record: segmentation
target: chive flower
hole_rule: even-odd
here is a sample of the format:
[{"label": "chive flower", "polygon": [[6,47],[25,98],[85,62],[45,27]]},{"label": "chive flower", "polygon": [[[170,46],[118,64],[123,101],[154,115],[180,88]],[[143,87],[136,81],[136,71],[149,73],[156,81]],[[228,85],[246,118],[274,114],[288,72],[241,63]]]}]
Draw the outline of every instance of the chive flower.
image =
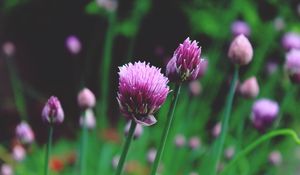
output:
[{"label": "chive flower", "polygon": [[77,101],[79,106],[80,107],[84,109],[92,108],[94,107],[96,103],[96,99],[94,94],[87,88],[83,88],[85,89],[82,89],[79,93],[77,97]]},{"label": "chive flower", "polygon": [[64,113],[59,100],[57,97],[53,96],[51,96],[46,103],[42,111],[42,117],[43,121],[44,121],[50,124],[59,124],[63,122],[64,118]]},{"label": "chive flower", "polygon": [[286,56],[285,67],[292,82],[298,84],[300,83],[300,50],[298,50],[292,49],[292,50],[288,52]]},{"label": "chive flower", "polygon": [[142,125],[147,126],[153,125],[157,121],[153,115],[161,106],[164,103],[169,92],[169,87],[167,86],[168,80],[161,72],[160,69],[150,65],[149,63],[141,62],[136,62],[127,64],[119,68],[119,89],[117,97],[121,112],[127,117],[134,120],[137,123]]},{"label": "chive flower", "polygon": [[24,144],[29,144],[33,142],[35,138],[34,133],[31,128],[29,124],[28,123],[23,121],[24,122],[22,122],[16,126],[16,137]]}]

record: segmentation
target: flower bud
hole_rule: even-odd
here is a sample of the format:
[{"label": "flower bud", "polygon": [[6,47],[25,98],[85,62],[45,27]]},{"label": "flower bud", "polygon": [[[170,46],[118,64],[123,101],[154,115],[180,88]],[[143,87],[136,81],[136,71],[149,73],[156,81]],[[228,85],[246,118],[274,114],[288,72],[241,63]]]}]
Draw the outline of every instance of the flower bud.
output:
[{"label": "flower bud", "polygon": [[231,160],[235,153],[235,148],[231,146],[232,147],[228,147],[225,151],[225,155],[226,159],[230,160],[230,158]]},{"label": "flower bud", "polygon": [[3,164],[1,167],[1,173],[0,174],[3,175],[13,175],[13,171],[11,166],[7,164]]},{"label": "flower bud", "polygon": [[117,9],[118,5],[118,1],[116,0],[96,0],[96,2],[99,7],[103,7],[105,9],[110,12],[113,12]]},{"label": "flower bud", "polygon": [[94,113],[92,109],[88,109],[85,111],[85,115],[82,115],[80,118],[80,125],[83,126],[83,124],[86,128],[90,129],[94,129],[96,126],[96,121]]},{"label": "flower bud", "polygon": [[259,87],[256,77],[250,77],[250,78],[246,80],[239,86],[239,90],[240,94],[246,98],[253,98],[257,97],[257,96],[259,92]]},{"label": "flower bud", "polygon": [[213,137],[217,138],[220,134],[221,133],[221,129],[222,127],[220,122],[219,122],[213,127],[212,132]]},{"label": "flower bud", "polygon": [[233,40],[229,48],[228,55],[229,59],[235,64],[240,65],[245,65],[249,64],[252,59],[253,55],[253,49],[250,42],[249,41],[244,35],[239,35]]},{"label": "flower bud", "polygon": [[252,110],[251,119],[253,124],[255,128],[261,132],[265,132],[265,131],[273,122],[276,118],[278,114],[279,110],[279,106],[278,106],[277,102],[267,99],[263,99],[265,98],[257,100],[254,104],[253,103]]},{"label": "flower bud", "polygon": [[154,161],[156,156],[157,150],[153,148],[151,148],[148,152],[147,157],[147,161],[152,164]]},{"label": "flower bud", "polygon": [[42,111],[42,117],[43,121],[44,121],[50,124],[59,124],[63,122],[64,118],[64,113],[59,100],[57,97],[53,96],[51,96],[46,103]]},{"label": "flower bud", "polygon": [[17,161],[18,162],[22,161],[22,159],[23,161],[26,155],[26,151],[21,145],[17,145],[13,147],[12,154],[13,159]]},{"label": "flower bud", "polygon": [[179,134],[177,135],[176,135],[175,139],[175,143],[176,147],[180,148],[184,146],[186,141],[185,137],[183,136],[185,135]]},{"label": "flower bud", "polygon": [[293,49],[287,53],[285,63],[285,68],[287,71],[292,82],[296,84],[299,84],[300,82],[300,50],[297,50]]},{"label": "flower bud", "polygon": [[201,143],[200,139],[198,137],[194,136],[195,137],[191,137],[189,141],[189,148],[193,150],[198,149]]},{"label": "flower bud", "polygon": [[118,155],[116,156],[114,156],[112,160],[112,167],[115,169],[117,169],[120,158],[120,156]]},{"label": "flower bud", "polygon": [[282,157],[280,152],[278,151],[273,151],[269,154],[269,158],[268,158],[270,163],[275,166],[276,166],[280,165],[282,161]]},{"label": "flower bud", "polygon": [[76,36],[73,35],[69,36],[66,40],[66,46],[68,50],[71,54],[76,55],[81,51],[81,43],[80,41]]},{"label": "flower bud", "polygon": [[285,22],[283,18],[281,17],[276,17],[274,20],[274,26],[277,31],[282,31],[285,27]]},{"label": "flower bud", "polygon": [[283,35],[285,36],[282,37],[282,41],[281,41],[283,48],[287,50],[296,49],[300,49],[300,34],[292,32],[289,32]]},{"label": "flower bud", "polygon": [[79,93],[77,98],[78,104],[81,108],[85,109],[89,108],[93,108],[94,107],[96,103],[96,99],[94,94],[87,88],[83,88],[85,89],[82,89]]},{"label": "flower bud", "polygon": [[2,47],[2,49],[5,55],[11,57],[9,56],[13,56],[15,53],[15,46],[12,42],[8,41],[9,42],[5,42]]},{"label": "flower bud", "polygon": [[233,22],[231,26],[231,31],[234,37],[235,35],[235,37],[242,34],[246,36],[250,36],[251,30],[249,26],[246,22],[239,20],[234,22]]},{"label": "flower bud", "polygon": [[192,96],[199,96],[201,94],[202,88],[201,83],[199,81],[195,80],[189,83],[189,89]]},{"label": "flower bud", "polygon": [[[143,133],[143,129],[142,125],[138,124],[137,124],[135,129],[133,137],[134,139],[138,139],[142,134]],[[130,128],[131,122],[132,121],[128,121],[125,127],[125,135],[128,136]]]},{"label": "flower bud", "polygon": [[17,125],[16,130],[16,135],[19,140],[24,144],[31,144],[34,140],[35,138],[34,133],[29,125],[29,124],[24,121],[21,122],[21,123]]}]

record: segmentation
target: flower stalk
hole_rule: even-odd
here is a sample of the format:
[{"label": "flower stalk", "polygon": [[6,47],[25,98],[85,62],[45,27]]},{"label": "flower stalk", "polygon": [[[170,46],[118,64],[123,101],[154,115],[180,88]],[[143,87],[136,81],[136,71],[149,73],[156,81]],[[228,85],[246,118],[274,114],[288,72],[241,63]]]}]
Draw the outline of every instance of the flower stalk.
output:
[{"label": "flower stalk", "polygon": [[48,175],[49,173],[49,157],[51,153],[52,140],[53,134],[53,126],[54,125],[50,124],[48,136],[48,140],[46,148],[45,160],[44,171],[44,175]]}]

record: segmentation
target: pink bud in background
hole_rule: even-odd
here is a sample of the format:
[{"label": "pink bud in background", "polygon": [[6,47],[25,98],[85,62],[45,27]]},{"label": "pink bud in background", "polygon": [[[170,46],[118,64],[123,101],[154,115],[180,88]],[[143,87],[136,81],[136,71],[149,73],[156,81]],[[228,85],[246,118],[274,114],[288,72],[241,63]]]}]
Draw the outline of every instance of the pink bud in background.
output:
[{"label": "pink bud in background", "polygon": [[22,161],[22,159],[23,161],[26,155],[26,151],[21,145],[17,145],[13,147],[12,154],[13,159],[17,161],[18,162]]},{"label": "pink bud in background", "polygon": [[273,122],[276,118],[278,114],[279,110],[279,106],[277,102],[267,99],[263,98],[258,100],[253,104],[252,109],[251,119],[253,124],[255,128],[261,132],[265,132],[265,131]]},{"label": "pink bud in background", "polygon": [[234,22],[233,22],[231,26],[231,31],[233,35],[233,36],[237,36],[242,34],[248,37],[250,36],[251,30],[249,26],[246,22],[239,20]]},{"label": "pink bud in background", "polygon": [[117,168],[120,158],[120,156],[118,155],[116,156],[114,156],[112,160],[112,166],[114,169],[118,169]]},{"label": "pink bud in background", "polygon": [[148,152],[147,157],[147,161],[152,164],[154,161],[156,156],[157,150],[153,148],[151,148]]},{"label": "pink bud in background", "polygon": [[112,12],[116,10],[118,6],[118,1],[116,0],[96,0],[97,5],[100,7],[102,7],[108,11]]},{"label": "pink bud in background", "polygon": [[221,133],[221,129],[222,127],[220,122],[219,122],[213,127],[212,132],[213,137],[217,138],[220,134]]},{"label": "pink bud in background", "polygon": [[235,148],[231,146],[232,147],[228,147],[225,151],[225,155],[226,159],[232,159],[233,155],[234,157],[235,152]]},{"label": "pink bud in background", "polygon": [[287,34],[286,32],[282,38],[282,44],[283,48],[287,50],[296,49],[300,49],[300,34],[292,32],[288,32]]},{"label": "pink bud in background", "polygon": [[189,83],[189,89],[192,96],[199,96],[201,94],[202,88],[201,83],[199,81],[195,80]]},{"label": "pink bud in background", "polygon": [[44,121],[50,124],[61,124],[63,122],[64,118],[64,113],[59,100],[57,97],[53,96],[51,96],[46,103],[42,111],[42,117],[43,121]]},{"label": "pink bud in background", "polygon": [[184,146],[186,141],[185,137],[183,136],[185,135],[179,134],[175,136],[175,143],[176,147],[180,148]]},{"label": "pink bud in background", "polygon": [[299,84],[300,82],[300,50],[291,49],[286,55],[285,65],[285,69],[286,69],[292,82],[296,84]]},{"label": "pink bud in background", "polygon": [[81,46],[82,48],[80,40],[76,37],[77,36],[72,35],[68,37],[67,36],[66,42],[67,43],[65,43],[68,50],[71,54],[76,55],[81,51]]},{"label": "pink bud in background", "polygon": [[194,136],[190,138],[189,143],[189,148],[191,148],[193,150],[198,149],[201,143],[200,139],[196,136]]},{"label": "pink bud in background", "polygon": [[35,138],[34,133],[29,125],[29,124],[24,121],[21,122],[21,123],[16,126],[16,135],[19,140],[24,144],[31,144],[34,140]]},{"label": "pink bud in background", "polygon": [[253,76],[249,78],[242,83],[239,87],[239,91],[242,96],[246,98],[253,98],[257,97],[257,96],[259,93],[259,87],[256,77]]},{"label": "pink bud in background", "polygon": [[1,175],[13,175],[13,171],[11,166],[7,164],[3,164],[1,167]]},{"label": "pink bud in background", "polygon": [[15,53],[15,46],[12,42],[8,41],[6,42],[2,45],[2,49],[5,55],[8,56],[13,56]]},{"label": "pink bud in background", "polygon": [[247,38],[243,35],[239,35],[233,40],[229,48],[228,55],[228,56],[232,63],[239,65],[245,65],[249,64],[252,59],[253,55],[253,49],[251,44]]},{"label": "pink bud in background", "polygon": [[96,126],[96,119],[94,113],[92,109],[87,109],[85,112],[85,116],[81,116],[80,119],[80,124],[81,126],[85,125],[86,128],[90,129],[94,129]]},{"label": "pink bud in background", "polygon": [[[139,124],[137,124],[135,129],[133,137],[135,138],[133,139],[137,139],[142,135],[143,131],[143,126]],[[127,136],[129,132],[131,123],[131,119],[130,121],[128,121],[125,127],[125,135]]]},{"label": "pink bud in background", "polygon": [[278,151],[273,151],[269,154],[269,158],[268,158],[270,163],[275,166],[276,166],[280,165],[282,161],[282,157],[280,152]]},{"label": "pink bud in background", "polygon": [[96,101],[95,95],[87,88],[85,88],[81,90],[78,95],[77,100],[79,106],[84,109],[91,108],[95,107]]}]

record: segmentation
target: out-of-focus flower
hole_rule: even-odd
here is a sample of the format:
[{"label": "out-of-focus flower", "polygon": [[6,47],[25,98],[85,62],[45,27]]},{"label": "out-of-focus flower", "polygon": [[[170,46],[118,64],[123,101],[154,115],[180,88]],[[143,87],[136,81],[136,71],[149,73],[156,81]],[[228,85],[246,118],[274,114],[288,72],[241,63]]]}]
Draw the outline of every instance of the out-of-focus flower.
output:
[{"label": "out-of-focus flower", "polygon": [[230,147],[228,147],[225,151],[225,157],[228,159],[232,159],[233,155],[234,157],[235,152],[235,148],[232,146]]},{"label": "out-of-focus flower", "polygon": [[83,126],[83,124],[86,128],[90,129],[94,129],[96,126],[96,119],[94,113],[92,109],[87,109],[85,112],[85,116],[81,116],[80,119],[80,125]]},{"label": "out-of-focus flower", "polygon": [[13,171],[11,166],[7,164],[3,164],[1,167],[1,175],[13,175]]},{"label": "out-of-focus flower", "polygon": [[160,71],[161,70],[144,62],[137,62],[133,64],[130,63],[120,67],[119,76],[119,88],[118,95],[117,99],[122,113],[127,117],[144,126],[148,126],[152,125],[156,123],[156,119],[153,115],[161,106],[164,103],[169,92],[169,87],[167,86],[168,80]]},{"label": "out-of-focus flower", "polygon": [[70,53],[74,55],[78,54],[81,50],[82,46],[81,47],[81,43],[77,36],[71,35],[72,36],[68,36],[66,39],[66,43],[65,43],[67,48]]},{"label": "out-of-focus flower", "polygon": [[23,160],[24,160],[24,159],[26,155],[26,150],[20,145],[16,145],[13,147],[12,154],[13,159],[19,162]]},{"label": "out-of-focus flower", "polygon": [[287,50],[296,49],[300,49],[300,34],[293,32],[288,32],[287,34],[286,32],[282,38],[282,44],[283,48],[285,48]]},{"label": "out-of-focus flower", "polygon": [[[136,139],[137,139],[142,135],[143,131],[143,126],[139,124],[137,124],[134,132],[133,138]],[[128,121],[125,127],[125,131],[124,132],[126,136],[129,134],[130,126],[132,121],[130,121],[132,120]]]},{"label": "out-of-focus flower", "polygon": [[285,64],[285,68],[287,71],[292,82],[298,84],[300,83],[300,50],[297,50],[293,49],[287,53],[286,58]]},{"label": "out-of-focus flower", "polygon": [[189,175],[200,175],[196,172],[190,172]]},{"label": "out-of-focus flower", "polygon": [[253,49],[251,44],[247,38],[243,35],[238,35],[232,42],[229,48],[228,55],[229,59],[235,64],[240,65],[245,65],[249,64],[252,59],[253,55]]},{"label": "out-of-focus flower", "polygon": [[215,125],[212,130],[212,134],[214,138],[215,136],[215,138],[219,136],[221,132],[221,129],[222,127],[220,122],[219,122],[216,124]]},{"label": "out-of-focus flower", "polygon": [[238,21],[233,22],[231,26],[231,31],[234,37],[235,35],[235,37],[242,34],[248,37],[250,36],[251,30],[249,26],[246,22],[240,20],[236,20]]},{"label": "out-of-focus flower", "polygon": [[270,163],[275,166],[276,166],[280,165],[282,161],[282,157],[280,152],[278,151],[273,151],[269,154],[269,158],[268,158]]},{"label": "out-of-focus flower", "polygon": [[85,89],[82,89],[79,93],[77,97],[77,100],[79,107],[84,108],[82,109],[92,108],[94,107],[96,103],[96,99],[94,94],[87,88],[83,88]]},{"label": "out-of-focus flower", "polygon": [[256,77],[253,76],[249,78],[242,83],[239,87],[239,91],[242,96],[246,98],[253,98],[257,97],[257,96],[259,93],[259,87]]},{"label": "out-of-focus flower", "polygon": [[190,138],[189,143],[189,148],[191,148],[193,150],[198,149],[201,143],[200,139],[196,136],[194,136]]},{"label": "out-of-focus flower", "polygon": [[155,159],[157,151],[156,149],[152,148],[148,151],[147,158],[147,160],[149,163],[153,163]]},{"label": "out-of-focus flower", "polygon": [[175,143],[176,147],[180,148],[184,146],[186,141],[186,139],[184,135],[180,134],[179,134],[175,136]]},{"label": "out-of-focus flower", "polygon": [[64,118],[64,113],[59,100],[57,97],[53,96],[51,96],[46,103],[42,111],[42,117],[43,121],[44,121],[50,124],[59,124],[63,122]]},{"label": "out-of-focus flower", "polygon": [[16,135],[19,140],[24,144],[29,144],[33,142],[35,138],[34,133],[29,125],[29,124],[24,121],[21,122],[21,123],[17,125],[16,130]]},{"label": "out-of-focus flower", "polygon": [[179,46],[174,53],[173,56],[166,66],[166,74],[170,81],[178,83],[183,82],[196,80],[198,78],[203,75],[206,69],[208,64],[207,60],[203,59],[200,58],[201,50],[201,49],[196,41],[191,41],[188,37],[183,43],[179,45]]},{"label": "out-of-focus flower", "polygon": [[279,106],[277,102],[267,99],[263,98],[258,100],[253,104],[252,109],[251,119],[254,126],[257,129],[261,132],[264,132],[273,122],[276,118],[278,114],[279,110]]},{"label": "out-of-focus flower", "polygon": [[99,7],[103,7],[105,9],[110,12],[112,12],[116,10],[118,6],[118,1],[116,0],[96,0],[97,3]]},{"label": "out-of-focus flower", "polygon": [[116,156],[114,156],[112,160],[112,166],[114,169],[118,169],[117,168],[120,158],[120,156],[118,155]]},{"label": "out-of-focus flower", "polygon": [[15,53],[15,46],[12,42],[8,41],[6,42],[2,45],[2,49],[5,55],[8,56],[13,56]]},{"label": "out-of-focus flower", "polygon": [[64,168],[64,163],[60,158],[54,157],[50,159],[50,169],[56,172],[61,172]]},{"label": "out-of-focus flower", "polygon": [[201,94],[202,88],[201,83],[199,81],[195,80],[189,83],[189,89],[192,96],[199,96]]},{"label": "out-of-focus flower", "polygon": [[277,71],[278,67],[278,63],[274,61],[268,61],[266,65],[266,70],[269,75],[271,75],[275,72]]},{"label": "out-of-focus flower", "polygon": [[281,17],[276,17],[274,20],[274,26],[277,31],[282,31],[285,27],[285,22],[283,18]]}]

